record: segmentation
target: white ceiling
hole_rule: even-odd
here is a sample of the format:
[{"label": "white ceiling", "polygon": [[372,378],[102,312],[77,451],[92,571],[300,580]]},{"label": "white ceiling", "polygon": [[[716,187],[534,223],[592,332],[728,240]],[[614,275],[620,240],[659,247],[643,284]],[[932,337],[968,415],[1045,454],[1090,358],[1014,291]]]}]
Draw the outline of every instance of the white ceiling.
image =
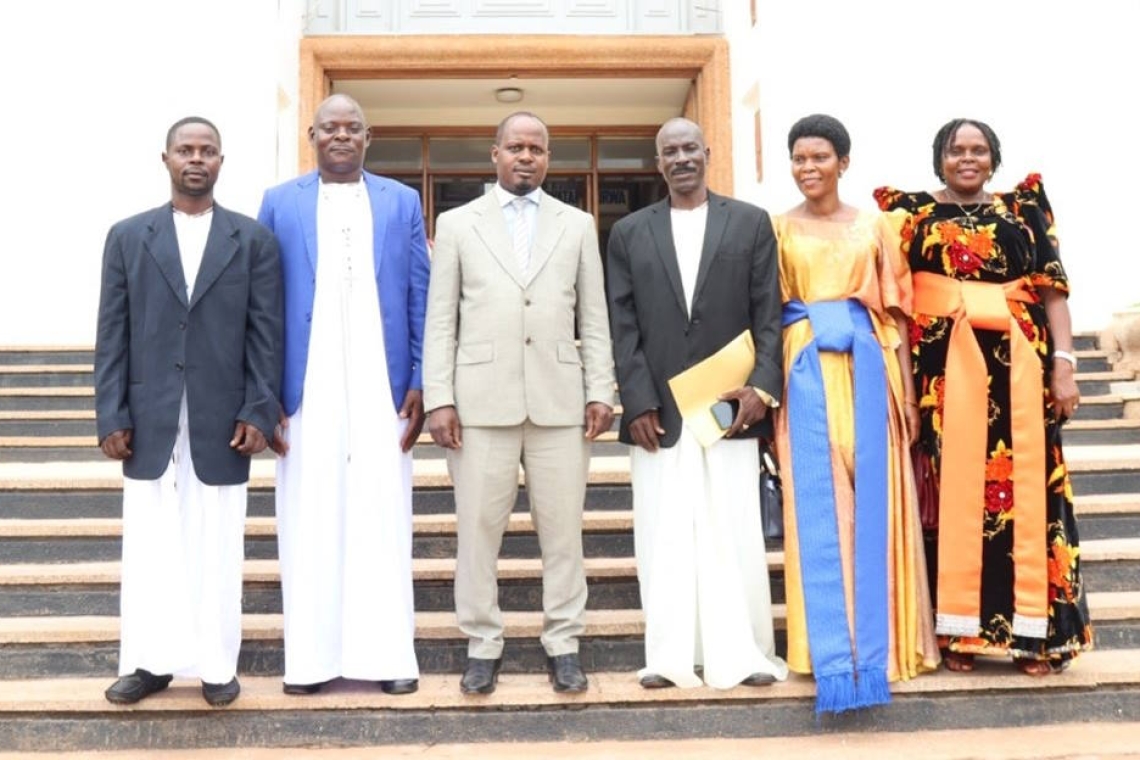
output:
[{"label": "white ceiling", "polygon": [[[497,124],[503,117],[516,110],[531,110],[549,124],[561,126],[592,125],[658,125],[681,112],[691,85],[689,79],[615,79],[496,78],[491,79],[414,79],[344,80],[333,82],[333,92],[347,93],[360,102],[372,126],[414,125],[419,126],[484,126]],[[514,86],[523,90],[523,99],[515,103],[498,103],[495,98],[495,89]]]}]

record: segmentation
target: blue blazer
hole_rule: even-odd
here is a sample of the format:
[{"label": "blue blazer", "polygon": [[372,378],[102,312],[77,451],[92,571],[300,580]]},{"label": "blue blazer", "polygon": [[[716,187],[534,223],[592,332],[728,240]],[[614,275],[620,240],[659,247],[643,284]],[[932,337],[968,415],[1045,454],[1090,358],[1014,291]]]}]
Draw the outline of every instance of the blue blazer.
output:
[{"label": "blue blazer", "polygon": [[[415,191],[397,181],[364,172],[364,178],[371,205],[373,224],[374,264],[385,343],[391,395],[396,410],[400,408],[409,389],[422,389],[422,350],[427,291],[430,267],[420,197]],[[281,399],[285,414],[293,415],[301,403],[310,340],[317,267],[317,207],[319,184],[318,173],[314,171],[265,191],[258,219],[276,235],[280,251],[285,303],[284,358]]]}]

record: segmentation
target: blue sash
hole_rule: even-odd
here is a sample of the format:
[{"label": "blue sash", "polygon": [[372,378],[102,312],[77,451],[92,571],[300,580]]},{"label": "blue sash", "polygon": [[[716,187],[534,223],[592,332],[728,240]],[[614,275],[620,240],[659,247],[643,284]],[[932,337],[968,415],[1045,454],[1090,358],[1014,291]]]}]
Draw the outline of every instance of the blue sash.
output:
[{"label": "blue sash", "polygon": [[[865,306],[854,300],[805,303],[795,300],[783,306],[784,327],[809,318],[814,338],[795,357],[789,376],[787,397],[796,521],[809,646],[817,688],[816,713],[837,712],[888,703],[891,699],[887,677],[889,636],[887,531],[888,527],[888,391],[882,350]],[[851,642],[845,604],[825,393],[819,351],[854,354],[855,455],[854,647]]]}]

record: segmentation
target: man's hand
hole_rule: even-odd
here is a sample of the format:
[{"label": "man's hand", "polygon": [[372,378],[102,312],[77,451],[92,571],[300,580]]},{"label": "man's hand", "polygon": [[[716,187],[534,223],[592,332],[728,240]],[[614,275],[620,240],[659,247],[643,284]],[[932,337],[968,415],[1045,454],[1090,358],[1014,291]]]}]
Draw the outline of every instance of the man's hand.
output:
[{"label": "man's hand", "polygon": [[102,452],[109,458],[115,460],[125,460],[131,457],[133,453],[130,447],[130,443],[132,438],[132,429],[122,429],[111,433],[104,438],[100,445]]},{"label": "man's hand", "polygon": [[268,445],[277,456],[285,456],[290,446],[285,438],[285,431],[288,427],[288,418],[282,410],[279,414],[278,424],[274,428],[273,439]]},{"label": "man's hand", "polygon": [[401,441],[401,448],[404,453],[409,452],[416,443],[422,430],[425,418],[421,390],[409,389],[399,412],[399,418],[410,420]]},{"label": "man's hand", "polygon": [[613,421],[613,409],[608,405],[601,402],[589,402],[585,410],[585,440],[593,441],[600,434],[610,429]]},{"label": "man's hand", "polygon": [[441,447],[449,449],[461,449],[461,425],[454,406],[445,406],[433,410],[428,416],[428,428],[434,442]]},{"label": "man's hand", "polygon": [[666,431],[660,426],[658,410],[654,409],[643,413],[629,423],[629,432],[636,445],[651,453],[657,451],[659,447],[659,437],[664,435]]},{"label": "man's hand", "polygon": [[738,409],[737,414],[732,424],[726,432],[725,437],[730,438],[737,434],[762,421],[768,413],[768,407],[752,387],[746,386],[720,395],[719,400],[734,400],[738,402]]},{"label": "man's hand", "polygon": [[230,443],[230,447],[235,449],[238,453],[247,456],[252,456],[262,451],[267,447],[268,443],[262,432],[255,425],[239,420],[235,426],[234,435]]}]

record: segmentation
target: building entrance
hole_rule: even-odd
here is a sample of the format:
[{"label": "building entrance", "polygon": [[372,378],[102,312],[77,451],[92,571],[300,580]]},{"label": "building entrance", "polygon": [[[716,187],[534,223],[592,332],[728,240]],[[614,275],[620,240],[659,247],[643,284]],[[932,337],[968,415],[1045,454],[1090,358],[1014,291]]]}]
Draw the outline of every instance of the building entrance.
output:
[{"label": "building entrance", "polygon": [[[610,228],[618,219],[665,196],[666,186],[655,168],[654,126],[591,129],[551,127],[550,167],[543,188],[547,193],[594,216],[599,234],[599,247],[603,253]],[[429,239],[434,237],[436,220],[441,212],[462,205],[486,192],[496,179],[489,155],[495,133],[493,128],[471,130],[375,128],[366,161],[367,170],[399,180],[420,192]]]}]

